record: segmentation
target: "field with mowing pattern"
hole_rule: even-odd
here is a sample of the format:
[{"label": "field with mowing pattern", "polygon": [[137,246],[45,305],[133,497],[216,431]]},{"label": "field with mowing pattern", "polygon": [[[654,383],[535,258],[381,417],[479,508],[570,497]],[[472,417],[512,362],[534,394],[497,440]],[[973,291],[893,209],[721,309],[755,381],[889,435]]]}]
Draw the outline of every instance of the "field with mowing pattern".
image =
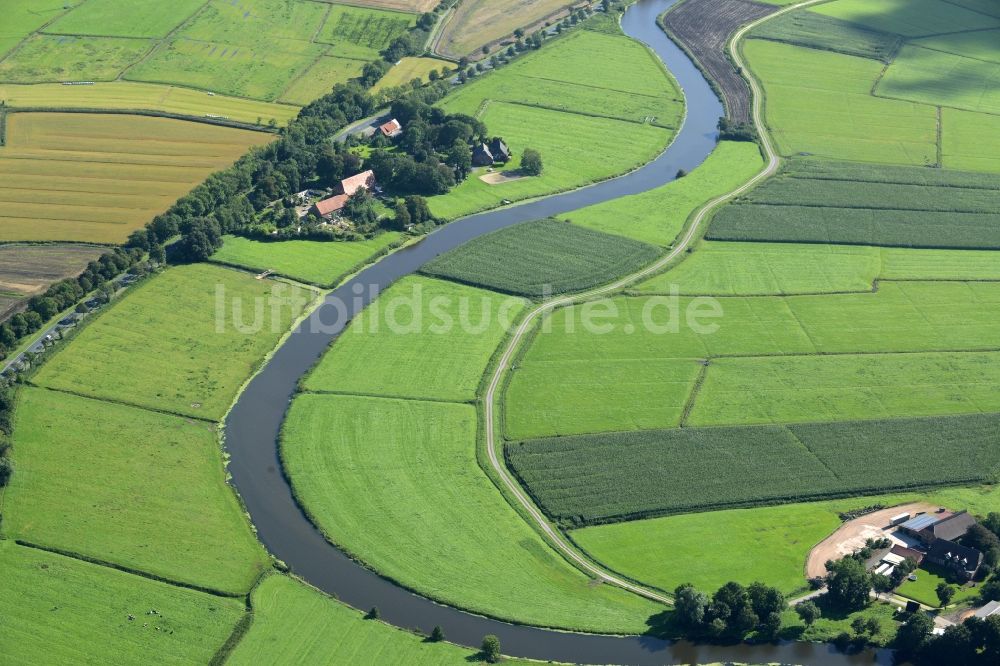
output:
[{"label": "field with mowing pattern", "polygon": [[467,0],[460,4],[444,26],[439,46],[441,54],[456,58],[469,55],[483,45],[502,38],[512,33],[518,28],[525,28],[565,8],[568,4],[559,0]]},{"label": "field with mowing pattern", "polygon": [[995,436],[1000,414],[927,418],[714,428],[690,428],[573,436],[508,443],[505,458],[546,513],[555,520],[576,525],[625,520],[708,509],[771,504],[935,486],[996,481],[1000,443]]},{"label": "field with mowing pattern", "polygon": [[[989,113],[1000,113],[1000,92],[996,83],[1000,80],[1000,63],[996,59],[1000,49],[994,46],[992,62],[906,44],[900,51],[878,84],[876,95]],[[1000,32],[993,32],[994,45],[1000,42]]]},{"label": "field with mowing pattern", "polygon": [[610,586],[596,585],[553,552],[504,500],[476,461],[477,416],[474,406],[361,397],[305,394],[294,399],[282,436],[282,457],[297,497],[331,540],[387,576],[430,597],[491,616],[538,625],[600,631],[644,631],[646,619],[661,607]]},{"label": "field with mowing pattern", "polygon": [[660,253],[659,248],[623,237],[592,230],[554,219],[547,219],[515,225],[475,239],[434,259],[421,269],[425,274],[503,292],[532,297],[541,297],[552,294],[581,291],[613,280],[636,271],[656,260]]},{"label": "field with mowing pattern", "polygon": [[[71,552],[173,580],[234,594],[245,593],[270,562],[256,539],[232,490],[226,484],[216,425],[37,388],[27,388],[20,392],[15,424],[14,458],[17,469],[4,502],[4,531],[8,537]],[[74,344],[63,354],[74,354]]]},{"label": "field with mowing pattern", "polygon": [[1000,116],[943,108],[942,113],[942,152],[944,167],[996,173],[1000,172]]},{"label": "field with mowing pattern", "polygon": [[335,84],[344,83],[359,76],[366,62],[362,60],[328,56],[324,56],[317,59],[314,63],[286,88],[279,99],[281,103],[304,105],[330,92]]},{"label": "field with mowing pattern", "polygon": [[[208,663],[225,641],[244,612],[242,599],[221,598],[62,556],[16,545],[11,540],[0,540],[0,567],[4,572],[4,594],[0,596],[0,613],[6,633],[4,656],[6,664],[35,664],[43,654],[46,661],[68,663],[136,663],[165,662],[196,665]],[[147,615],[150,608],[158,611],[156,616]]]},{"label": "field with mowing pattern", "polygon": [[763,23],[750,33],[752,37],[770,40],[817,49],[835,51],[840,53],[888,62],[900,43],[900,36],[891,33],[875,31],[838,19],[807,11],[799,11],[785,14]]},{"label": "field with mowing pattern", "polygon": [[250,147],[271,141],[272,135],[170,119],[102,114],[10,113],[7,120],[7,144],[0,152],[0,240],[63,240],[120,243],[214,171],[226,167]]},{"label": "field with mowing pattern", "polygon": [[50,244],[38,245],[10,244],[0,246],[0,322],[4,319],[11,308],[25,299],[45,290],[49,284],[68,277],[74,277],[83,271],[89,261],[95,260],[107,250],[103,247],[78,244]]},{"label": "field with mowing pattern", "polygon": [[993,19],[980,13],[961,7],[961,2],[947,2],[943,0],[883,0],[877,4],[864,0],[839,0],[835,2],[827,3],[809,9],[815,12],[865,26],[871,29],[898,33],[908,37],[917,37],[945,33],[954,33],[991,27],[1000,27],[1000,19]]},{"label": "field with mowing pattern", "polygon": [[227,236],[224,245],[212,257],[213,261],[259,271],[270,270],[293,279],[322,286],[333,286],[336,282],[400,240],[401,236],[398,232],[385,232],[367,241],[333,242],[298,240],[289,240],[278,242],[262,242],[234,236]]},{"label": "field with mowing pattern", "polygon": [[355,318],[322,359],[304,383],[306,390],[442,400],[460,402],[473,400],[489,359],[524,307],[522,299],[431,278],[411,276],[399,281],[380,295],[374,305]]},{"label": "field with mowing pattern", "polygon": [[373,91],[377,92],[385,88],[408,84],[414,79],[419,79],[426,82],[431,71],[441,71],[446,68],[450,69],[453,65],[448,61],[427,57],[404,57],[390,69],[388,73],[379,80],[377,84],[373,87]]},{"label": "field with mowing pattern", "polygon": [[191,16],[205,3],[201,0],[172,0],[168,3],[157,0],[87,0],[65,14],[45,29],[46,33],[72,35],[96,35],[101,36],[162,38]]},{"label": "field with mowing pattern", "polygon": [[[174,267],[131,290],[121,301],[79,332],[72,345],[64,347],[32,379],[39,385],[105,399],[212,420],[223,417],[238,390],[316,294],[312,291],[268,280],[257,280],[250,274],[203,263]],[[263,317],[255,323],[255,299],[264,299]],[[107,381],[107,368],[115,367],[116,382]]]},{"label": "field with mowing pattern", "polygon": [[997,253],[993,251],[960,251],[881,248],[882,264],[881,277],[888,279],[968,280],[1000,280],[1000,264]]},{"label": "field with mowing pattern", "polygon": [[317,41],[334,45],[337,56],[367,60],[373,60],[379,58],[379,51],[385,48],[395,39],[415,24],[416,16],[412,14],[363,8],[345,5],[333,5],[317,37]]}]

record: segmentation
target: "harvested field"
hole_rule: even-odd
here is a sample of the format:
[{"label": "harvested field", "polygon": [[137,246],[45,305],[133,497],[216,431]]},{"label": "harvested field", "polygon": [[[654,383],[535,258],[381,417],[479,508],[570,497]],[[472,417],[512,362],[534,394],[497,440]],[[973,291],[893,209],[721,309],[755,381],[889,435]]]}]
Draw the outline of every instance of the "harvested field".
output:
[{"label": "harvested field", "polygon": [[583,6],[579,1],[567,0],[464,0],[457,8],[444,27],[437,48],[439,54],[456,58],[469,55],[480,47],[510,35],[516,28],[527,28],[555,14],[563,15],[568,4]]},{"label": "harvested field", "polygon": [[11,244],[0,246],[0,322],[23,300],[45,290],[49,284],[68,277],[74,277],[83,271],[89,261],[97,259],[108,248],[77,244],[56,244],[34,245]]},{"label": "harvested field", "polygon": [[749,121],[750,101],[750,92],[747,84],[734,68],[726,53],[727,43],[730,37],[739,27],[777,11],[775,6],[745,0],[687,0],[675,7],[666,14],[663,21],[668,33],[690,53],[714,83],[721,96],[729,118],[737,122]]}]

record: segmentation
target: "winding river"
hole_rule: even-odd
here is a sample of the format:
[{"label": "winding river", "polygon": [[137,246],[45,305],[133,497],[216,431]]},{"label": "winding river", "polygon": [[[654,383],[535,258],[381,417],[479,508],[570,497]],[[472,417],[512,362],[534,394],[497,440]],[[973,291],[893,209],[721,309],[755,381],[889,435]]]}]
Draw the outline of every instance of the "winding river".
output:
[{"label": "winding river", "polygon": [[225,440],[232,482],[240,494],[263,544],[298,576],[360,610],[378,606],[384,620],[397,626],[429,632],[436,625],[442,626],[451,642],[477,647],[485,633],[499,636],[505,655],[555,661],[606,664],[653,664],[724,662],[776,662],[831,666],[892,662],[888,651],[841,655],[825,644],[793,643],[719,646],[667,641],[645,636],[611,636],[578,634],[511,624],[441,605],[402,588],[356,563],[327,541],[302,512],[280,467],[277,443],[286,410],[301,377],[307,373],[352,318],[391,283],[416,271],[430,259],[490,231],[652,189],[672,180],[679,169],[692,170],[706,158],[716,144],[716,123],[724,109],[706,80],[681,49],[664,35],[655,19],[678,0],[640,0],[627,10],[621,22],[626,33],[650,46],[677,79],[684,91],[687,107],[686,120],[670,147],[652,162],[624,176],[570,192],[463,218],[438,229],[417,243],[384,257],[329,294],[322,306],[296,328],[244,390],[225,422]]}]

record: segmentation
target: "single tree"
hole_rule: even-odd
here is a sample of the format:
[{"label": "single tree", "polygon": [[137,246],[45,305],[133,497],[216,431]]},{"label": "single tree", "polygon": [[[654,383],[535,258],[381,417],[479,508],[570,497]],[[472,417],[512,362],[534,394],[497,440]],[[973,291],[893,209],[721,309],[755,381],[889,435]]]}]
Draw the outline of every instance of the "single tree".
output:
[{"label": "single tree", "polygon": [[439,642],[444,640],[445,636],[442,628],[440,625],[436,625],[433,629],[430,635],[430,640],[433,642]]},{"label": "single tree", "polygon": [[954,587],[944,582],[937,584],[935,591],[940,603],[941,608],[948,605],[955,595],[956,591]]},{"label": "single tree", "polygon": [[815,602],[810,600],[797,604],[795,607],[795,611],[799,617],[807,627],[811,626],[815,621],[821,617],[821,610]]},{"label": "single tree", "polygon": [[377,607],[373,607],[365,614],[365,619],[376,620],[380,618],[380,612]]},{"label": "single tree", "polygon": [[500,643],[498,637],[491,634],[484,637],[481,647],[481,656],[487,663],[497,663],[501,660]]},{"label": "single tree", "polygon": [[525,148],[522,155],[520,167],[522,172],[530,176],[537,176],[542,174],[543,170],[542,158],[540,154],[537,150],[530,148]]},{"label": "single tree", "polygon": [[689,629],[699,629],[705,620],[709,600],[706,595],[697,591],[692,584],[682,584],[675,589],[674,602],[674,610],[677,621],[683,626]]}]

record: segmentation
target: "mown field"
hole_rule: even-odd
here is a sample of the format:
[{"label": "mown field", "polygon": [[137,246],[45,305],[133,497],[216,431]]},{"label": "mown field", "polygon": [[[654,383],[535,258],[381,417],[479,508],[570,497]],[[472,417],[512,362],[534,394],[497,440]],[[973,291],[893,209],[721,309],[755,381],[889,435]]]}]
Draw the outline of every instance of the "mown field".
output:
[{"label": "mown field", "polygon": [[401,85],[408,84],[414,79],[427,80],[431,71],[440,71],[452,68],[452,62],[428,57],[405,57],[392,67],[386,75],[382,77],[374,87],[373,91],[377,92],[385,88]]},{"label": "mown field", "polygon": [[911,100],[927,104],[940,105],[991,113],[1000,113],[1000,92],[995,84],[1000,78],[1000,64],[997,60],[1000,50],[1000,31],[992,34],[994,40],[993,62],[936,50],[909,45],[903,47],[876,87],[876,94],[887,97]]},{"label": "mown field", "polygon": [[200,0],[172,0],[169,4],[156,0],[129,0],[126,4],[120,0],[86,0],[45,28],[46,33],[73,35],[97,35],[101,36],[162,38],[196,12],[204,3]]},{"label": "mown field", "polygon": [[641,632],[658,606],[616,588],[595,584],[553,552],[507,503],[479,467],[476,458],[477,415],[474,406],[361,397],[305,394],[294,399],[282,436],[282,457],[296,496],[330,539],[383,574],[428,596],[476,612],[536,625],[613,632]]},{"label": "mown field", "polygon": [[825,15],[856,23],[874,30],[899,33],[907,37],[917,37],[935,34],[959,32],[998,26],[1000,21],[963,7],[961,2],[947,2],[943,0],[885,0],[877,5],[863,0],[838,0],[837,2],[822,4],[809,10]]},{"label": "mown field", "polygon": [[1000,182],[984,174],[923,169],[919,167],[876,169],[864,164],[832,163],[828,166],[818,161],[792,162],[783,175],[772,179],[724,209],[714,219],[707,234],[709,239],[863,244],[911,247],[975,248],[1000,249]]},{"label": "mown field", "polygon": [[[226,480],[215,425],[38,388],[26,388],[20,392],[15,424],[14,459],[17,469],[4,501],[4,531],[6,536],[104,561],[181,582],[234,594],[245,593],[269,563]],[[146,382],[156,383],[146,374]]]},{"label": "mown field", "polygon": [[227,236],[223,245],[212,257],[213,261],[259,271],[270,270],[287,277],[304,282],[331,287],[338,281],[401,239],[401,234],[396,232],[385,232],[369,240],[345,242],[331,242],[296,240],[277,242],[262,242],[234,236]]},{"label": "mown field", "polygon": [[[915,571],[917,579],[914,581],[906,580],[896,591],[900,596],[917,601],[933,608],[941,607],[936,591],[937,586],[941,584],[953,584],[947,571],[928,563]],[[950,603],[960,603],[966,601],[978,599],[980,591],[975,587],[964,587],[956,588],[956,594]]]},{"label": "mown field", "polygon": [[882,266],[881,277],[889,279],[973,280],[1000,280],[1000,264],[997,253],[992,251],[960,251],[881,248]]},{"label": "mown field", "polygon": [[798,11],[782,15],[760,25],[751,32],[751,37],[771,40],[816,49],[835,51],[839,53],[889,62],[900,43],[901,39],[899,35],[867,29],[859,25],[842,20],[809,11]]},{"label": "mown field", "polygon": [[658,258],[661,249],[642,242],[589,229],[554,219],[546,219],[517,225],[482,236],[434,259],[420,270],[429,275],[507,293],[535,297],[579,291],[612,281],[616,278],[635,272]]},{"label": "mown field", "polygon": [[0,58],[2,58],[22,40],[45,24],[57,18],[76,2],[53,3],[47,7],[38,7],[36,3],[25,0],[13,3],[7,3],[4,8],[4,20],[0,27]]},{"label": "mown field", "polygon": [[1000,173],[1000,116],[943,108],[942,113],[942,154],[944,166],[951,168]]},{"label": "mown field", "polygon": [[522,299],[431,278],[410,276],[394,284],[348,326],[304,382],[306,390],[442,400],[460,402],[473,400],[489,359],[509,329],[516,321],[525,304]]},{"label": "mown field", "polygon": [[242,638],[226,663],[235,665],[325,663],[348,663],[360,666],[375,666],[379,664],[405,664],[415,666],[436,666],[440,664],[460,664],[472,659],[474,652],[446,642],[428,642],[420,636],[377,621],[365,620],[359,612],[294,579],[284,576],[270,576],[262,581],[252,594],[251,603],[254,610],[254,620],[249,632]]},{"label": "mown field", "polygon": [[228,165],[250,147],[271,141],[272,135],[162,118],[100,114],[20,113],[7,115],[7,144],[0,153],[0,240],[65,240],[97,242],[123,242],[132,230],[142,226],[211,173]]},{"label": "mown field", "polygon": [[328,56],[324,56],[319,58],[284,90],[279,100],[281,103],[304,105],[330,92],[335,84],[346,82],[359,76],[366,62],[362,60]]},{"label": "mown field", "polygon": [[518,28],[526,28],[565,8],[568,3],[557,0],[504,0],[500,2],[485,0],[467,0],[458,7],[445,25],[438,48],[442,54],[456,58],[470,54],[483,45],[508,36]]},{"label": "mown field", "polygon": [[582,226],[664,247],[671,245],[693,212],[706,201],[730,191],[762,169],[763,163],[758,147],[752,143],[721,142],[702,164],[686,176],[661,187],[636,195],[624,197],[571,212],[560,217]]},{"label": "mown field", "polygon": [[68,277],[74,277],[83,271],[89,261],[96,260],[107,248],[77,244],[50,244],[38,245],[10,244],[0,246],[0,320],[3,320],[10,309],[27,298],[45,290],[49,284]]},{"label": "mown field", "polygon": [[573,436],[509,443],[505,451],[508,462],[546,513],[554,519],[576,525],[728,507],[772,504],[849,495],[873,494],[910,488],[992,482],[997,476],[1000,444],[995,436],[1000,416],[988,415],[719,428],[691,428]]},{"label": "mown field", "polygon": [[[72,344],[62,349],[34,375],[33,381],[41,386],[216,421],[226,413],[237,391],[316,294],[310,290],[268,280],[256,280],[249,274],[204,263],[174,267],[132,290],[113,307],[80,331]],[[108,368],[115,368],[116,382],[108,381]]]},{"label": "mown field", "polygon": [[[11,664],[34,664],[41,658],[51,663],[143,663],[168,661],[179,664],[206,664],[225,642],[244,611],[243,600],[217,597],[58,555],[15,545],[11,540],[0,540],[0,567],[4,572],[4,594],[0,596],[0,617],[5,628],[4,661]],[[157,615],[147,614],[153,608]]]},{"label": "mown field", "polygon": [[415,23],[416,15],[408,13],[370,9],[345,5],[333,5],[317,37],[317,41],[334,45],[337,56],[367,60],[377,59],[380,51],[386,47],[397,37],[401,35]]}]

